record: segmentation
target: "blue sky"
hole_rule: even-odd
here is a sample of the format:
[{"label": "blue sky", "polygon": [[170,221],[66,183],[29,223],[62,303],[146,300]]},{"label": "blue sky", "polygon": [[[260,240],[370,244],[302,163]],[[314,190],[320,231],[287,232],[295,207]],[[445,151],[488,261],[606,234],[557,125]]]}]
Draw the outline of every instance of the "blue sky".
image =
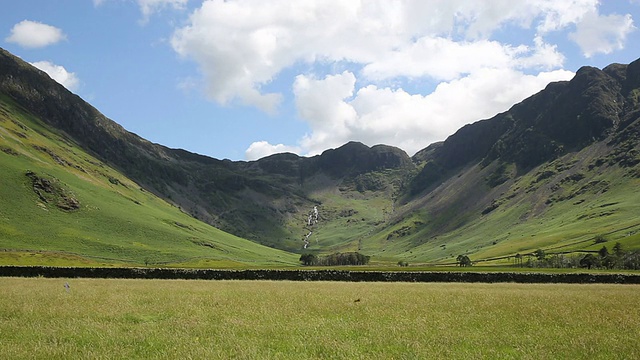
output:
[{"label": "blue sky", "polygon": [[601,68],[613,62],[628,63],[640,57],[640,32],[637,28],[640,15],[640,0],[486,0],[413,1],[245,0],[25,0],[6,3],[0,16],[0,46],[35,65],[127,129],[151,141],[221,159],[250,160],[284,150],[310,156],[354,139],[370,146],[381,143],[397,146],[412,154],[433,142],[443,140],[466,123],[488,118],[544,88],[551,81],[569,80],[580,66],[589,65]]}]

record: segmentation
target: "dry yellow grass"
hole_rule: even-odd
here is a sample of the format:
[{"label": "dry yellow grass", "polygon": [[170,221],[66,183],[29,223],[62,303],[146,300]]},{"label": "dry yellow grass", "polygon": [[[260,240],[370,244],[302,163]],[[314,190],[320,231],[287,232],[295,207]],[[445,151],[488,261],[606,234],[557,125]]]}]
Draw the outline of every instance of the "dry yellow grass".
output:
[{"label": "dry yellow grass", "polygon": [[[640,287],[617,285],[443,284],[231,281],[36,279],[0,278],[0,353],[7,359],[135,358],[254,359],[408,359],[468,358],[539,359],[545,358],[590,359],[636,359],[640,353],[640,307]],[[67,292],[63,285],[67,280],[72,288]]]}]

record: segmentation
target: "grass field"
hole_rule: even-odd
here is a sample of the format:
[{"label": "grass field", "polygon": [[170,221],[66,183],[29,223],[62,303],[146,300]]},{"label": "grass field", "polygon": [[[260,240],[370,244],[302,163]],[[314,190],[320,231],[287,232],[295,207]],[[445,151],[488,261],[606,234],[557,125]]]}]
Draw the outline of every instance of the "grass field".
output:
[{"label": "grass field", "polygon": [[[640,355],[640,287],[615,285],[438,284],[293,282],[39,279],[0,278],[3,294],[0,298],[0,352],[7,359],[153,358],[262,359],[423,359],[453,358],[530,359],[633,359]],[[65,280],[70,283],[70,292],[64,289]]]}]

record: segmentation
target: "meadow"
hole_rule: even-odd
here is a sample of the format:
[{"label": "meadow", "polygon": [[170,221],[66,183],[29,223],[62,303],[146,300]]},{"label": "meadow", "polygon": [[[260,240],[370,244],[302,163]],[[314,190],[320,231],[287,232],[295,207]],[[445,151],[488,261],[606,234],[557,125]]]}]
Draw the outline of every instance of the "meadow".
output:
[{"label": "meadow", "polygon": [[633,285],[616,285],[385,283],[145,280],[46,279],[0,278],[3,294],[0,298],[0,353],[8,359],[206,358],[214,359],[433,359],[454,357],[504,359],[626,359],[637,358],[640,353],[640,307],[640,287]]}]

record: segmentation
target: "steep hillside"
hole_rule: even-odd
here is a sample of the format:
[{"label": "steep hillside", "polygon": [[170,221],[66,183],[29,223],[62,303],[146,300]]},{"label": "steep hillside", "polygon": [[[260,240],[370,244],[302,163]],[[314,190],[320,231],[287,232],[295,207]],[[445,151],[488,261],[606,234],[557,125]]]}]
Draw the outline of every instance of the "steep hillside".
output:
[{"label": "steep hillside", "polygon": [[[154,193],[194,218],[236,235],[272,247],[299,252],[361,251],[379,260],[419,262],[450,262],[459,254],[469,254],[474,260],[532,252],[538,248],[556,252],[593,249],[593,237],[603,234],[610,242],[619,241],[629,248],[640,248],[640,167],[640,60],[628,65],[614,64],[602,70],[585,66],[569,81],[549,84],[546,89],[494,117],[465,126],[443,142],[430,145],[410,158],[403,150],[383,145],[369,147],[354,141],[311,158],[282,153],[251,162],[220,160],[154,144],[127,131],[36,69],[2,50],[0,54],[0,91],[5,103],[42,121],[41,126],[55,132],[58,143],[71,145],[111,171],[140,185],[146,197]],[[29,144],[28,150],[44,159],[59,159],[57,179],[85,177],[73,164],[81,162],[65,160],[63,147],[51,152]],[[3,166],[15,160],[17,151],[9,146],[0,159]],[[5,131],[14,140],[22,139],[12,121]],[[8,184],[27,177],[23,168],[21,177],[5,180]],[[78,165],[85,170],[92,167],[86,163]]]},{"label": "steep hillside", "polygon": [[63,133],[43,123],[36,117],[4,95],[0,95],[0,264],[91,265],[121,265],[242,267],[297,264],[297,256],[240,239],[196,220],[152,194],[83,150]]},{"label": "steep hillside", "polygon": [[0,92],[30,111],[47,124],[57,129],[97,158],[115,168],[153,193],[180,207],[194,217],[233,234],[268,245],[288,249],[300,249],[303,232],[300,225],[286,226],[307,216],[302,214],[317,205],[317,201],[308,197],[310,186],[334,186],[344,173],[352,177],[369,171],[393,168],[413,168],[412,160],[401,150],[386,146],[369,148],[361,144],[352,143],[314,158],[303,158],[290,154],[280,155],[255,162],[239,162],[223,161],[151,143],[127,131],[38,70],[5,51],[0,49]]},{"label": "steep hillside", "polygon": [[602,70],[588,67],[580,69],[571,81],[550,84],[546,89],[493,118],[465,126],[442,143],[431,146],[415,155],[414,160],[421,168],[408,187],[392,225],[370,239],[363,249],[373,253],[380,253],[380,249],[417,261],[424,259],[450,261],[460,254],[472,254],[477,258],[488,258],[514,254],[540,248],[556,252],[591,249],[595,235],[608,234],[610,240],[619,240],[631,247],[640,246],[640,237],[634,236],[640,229],[640,109],[638,99],[640,92],[640,60],[628,65],[614,64]]}]

